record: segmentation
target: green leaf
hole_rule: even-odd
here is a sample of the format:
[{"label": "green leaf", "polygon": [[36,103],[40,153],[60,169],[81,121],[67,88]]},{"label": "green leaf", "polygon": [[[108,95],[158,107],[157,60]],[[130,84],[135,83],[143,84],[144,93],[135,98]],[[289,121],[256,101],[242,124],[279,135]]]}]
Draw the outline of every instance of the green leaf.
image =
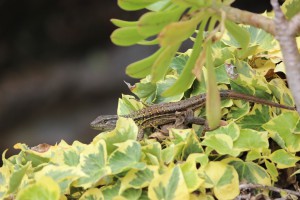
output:
[{"label": "green leaf", "polygon": [[162,94],[165,96],[170,96],[178,94],[183,92],[190,88],[195,79],[195,77],[193,73],[192,74],[192,69],[194,68],[196,61],[201,51],[202,47],[203,33],[208,20],[209,15],[208,17],[207,15],[202,21],[199,27],[199,30],[197,34],[196,39],[193,46],[193,50],[182,72],[182,73],[174,85],[168,89]]},{"label": "green leaf", "polygon": [[8,193],[12,193],[16,191],[19,187],[22,182],[23,179],[28,169],[31,165],[29,161],[25,166],[20,167],[20,168],[13,171],[10,176],[9,183]]},{"label": "green leaf", "polygon": [[217,135],[213,135],[205,136],[205,138],[202,143],[202,145],[207,146],[217,151],[219,154],[224,155],[228,154],[234,156],[234,157],[238,155],[240,152],[235,149],[233,149],[233,142],[231,137],[227,135],[223,134],[215,134]]},{"label": "green leaf", "polygon": [[131,118],[124,118],[120,117],[117,122],[116,127],[114,130],[105,134],[100,134],[94,138],[93,143],[97,143],[101,140],[105,140],[106,144],[107,154],[110,155],[113,151],[117,149],[117,147],[115,144],[124,142],[128,140],[136,140],[138,132],[138,128],[137,126]]},{"label": "green leaf", "polygon": [[113,198],[119,195],[120,185],[120,181],[118,181],[118,182],[112,185],[109,185],[103,186],[100,188],[101,194],[101,196],[103,196],[102,200],[109,199],[115,199]]},{"label": "green leaf", "polygon": [[231,166],[226,164],[227,163],[217,161],[213,161],[208,163],[208,165],[204,168],[200,170],[200,173],[204,174],[206,180],[206,184],[211,185],[213,186],[213,190],[215,195],[218,199],[234,199],[239,193],[239,177],[235,169]]},{"label": "green leaf", "polygon": [[102,193],[101,195],[100,189],[96,188],[91,188],[87,190],[81,195],[81,196],[79,200],[97,200],[104,199]]},{"label": "green leaf", "polygon": [[240,127],[243,128],[248,128],[256,130],[263,130],[262,125],[266,123],[270,120],[271,116],[270,115],[270,110],[269,106],[261,105],[255,105],[249,114],[245,116],[237,122]]},{"label": "green leaf", "polygon": [[118,104],[118,108],[117,113],[119,116],[126,115],[127,115],[133,112],[134,111],[140,110],[140,109],[144,108],[144,106],[142,102],[140,102],[133,97],[134,96],[128,95],[122,95],[122,99],[119,99]]},{"label": "green leaf", "polygon": [[189,20],[185,21],[174,22],[164,27],[164,28],[160,33],[158,36],[159,42],[160,40],[160,45],[163,47],[178,45],[179,44],[190,37],[195,31],[198,24],[204,16],[204,13],[201,13]]},{"label": "green leaf", "polygon": [[221,103],[219,91],[218,92],[216,77],[214,68],[213,63],[212,52],[211,45],[212,45],[211,41],[208,41],[206,47],[206,59],[207,79],[207,91],[206,108],[207,118],[208,124],[210,129],[214,129],[218,127],[219,127],[221,118]]},{"label": "green leaf", "polygon": [[279,174],[277,169],[274,163],[270,162],[267,160],[265,160],[265,163],[267,170],[271,177],[272,181],[277,182],[278,180],[278,178]]},{"label": "green leaf", "polygon": [[246,159],[246,161],[252,161],[258,159],[262,157],[261,152],[256,149],[251,149],[253,150],[248,151]]},{"label": "green leaf", "polygon": [[123,27],[115,30],[111,35],[111,39],[114,44],[122,46],[129,46],[137,43],[145,39],[146,37],[140,34],[138,31],[137,27]]},{"label": "green leaf", "polygon": [[36,182],[26,187],[17,194],[16,200],[59,200],[60,198],[60,189],[58,185],[54,180],[49,177],[42,177]]},{"label": "green leaf", "polygon": [[121,185],[120,192],[122,192],[127,189],[129,188],[133,188],[138,189],[148,187],[151,182],[155,176],[159,174],[158,167],[159,166],[148,166],[144,169],[139,170],[135,169],[131,169],[121,180]]},{"label": "green leaf", "polygon": [[235,123],[231,123],[225,126],[222,126],[219,128],[212,131],[209,131],[204,134],[207,136],[220,134],[224,134],[230,136],[232,140],[233,141],[237,140],[238,136],[239,138],[240,133],[240,129]]},{"label": "green leaf", "polygon": [[226,20],[225,24],[226,28],[228,31],[234,38],[239,44],[240,45],[239,47],[243,49],[246,49],[248,46],[250,41],[250,37],[249,32],[240,26],[233,22]]},{"label": "green leaf", "polygon": [[184,177],[185,182],[190,193],[198,189],[200,185],[201,184],[205,181],[199,177],[197,167],[196,169],[196,164],[194,161],[190,160],[191,161],[186,162],[181,165],[180,166],[182,173]]},{"label": "green leaf", "polygon": [[130,199],[131,200],[139,200],[142,193],[142,190],[140,189],[135,189],[132,188],[128,189],[122,193],[121,198],[122,198],[123,196],[124,200]]},{"label": "green leaf", "polygon": [[[245,36],[246,41],[241,41],[247,43],[248,41],[248,48],[244,49],[238,51],[238,55],[242,58],[246,58],[247,55],[253,55],[266,51],[273,49],[276,45],[276,41],[274,37],[270,34],[261,29],[254,27],[250,26],[238,25],[234,24],[240,28],[236,29],[239,31],[241,30],[246,33]],[[242,47],[241,45],[235,36],[228,29],[229,33],[225,33],[221,41],[228,45],[231,46],[238,48]],[[236,37],[238,37],[242,40],[244,35],[240,35]],[[250,37],[250,42],[249,40]]]},{"label": "green leaf", "polygon": [[186,160],[190,154],[197,153],[203,153],[204,151],[202,147],[194,130],[192,129],[190,130],[188,134],[186,139],[184,140],[185,142],[185,144],[182,151],[182,160]]},{"label": "green leaf", "polygon": [[135,169],[143,169],[145,168],[145,164],[139,162],[141,155],[141,147],[139,143],[133,140],[127,140],[126,142],[115,144],[118,148],[110,155],[108,162],[113,174],[118,174],[118,173],[126,171],[132,168]]},{"label": "green leaf", "polygon": [[153,64],[164,50],[164,48],[160,48],[160,49],[155,52],[155,53],[148,57],[133,63],[127,66],[126,70],[126,74],[134,78],[143,78],[147,76],[148,75],[150,75]]},{"label": "green leaf", "polygon": [[236,140],[233,145],[235,149],[236,147],[242,151],[252,150],[255,149],[257,150],[262,151],[262,149],[270,147],[269,146],[268,137],[268,133],[266,132],[260,132],[250,129],[241,129],[240,134],[237,140]]},{"label": "green leaf", "polygon": [[104,140],[99,140],[99,141],[95,143],[91,143],[80,155],[80,165],[81,171],[85,173],[86,175],[87,176],[82,176],[78,179],[77,180],[74,185],[78,187],[88,188],[92,186],[93,186],[104,177],[111,173],[111,169],[110,168],[106,166],[107,160],[107,156],[106,145]]},{"label": "green leaf", "polygon": [[116,26],[121,28],[124,27],[132,27],[137,26],[138,22],[136,21],[127,21],[116,19],[111,19],[111,22]]},{"label": "green leaf", "polygon": [[279,149],[274,152],[269,156],[270,160],[276,163],[277,164],[277,168],[281,169],[293,167],[296,165],[296,161],[297,163],[300,159],[300,158],[292,154],[287,152],[283,149]]},{"label": "green leaf", "polygon": [[186,63],[189,58],[189,56],[185,54],[181,54],[173,58],[171,64],[170,63],[170,68],[173,68],[171,69],[176,70],[177,74],[181,74],[183,69],[184,69],[184,67]]},{"label": "green leaf", "polygon": [[300,135],[298,134],[294,134],[294,131],[299,121],[299,116],[297,112],[286,112],[272,119],[268,122],[262,126],[262,127],[270,133],[269,136],[274,140],[281,146],[283,145],[285,146],[287,151],[291,153],[295,153],[299,151],[300,151]]},{"label": "green leaf", "polygon": [[119,7],[120,7],[125,10],[130,11],[139,10],[144,8],[159,1],[160,0],[142,0],[144,1],[136,0],[118,0],[118,3]]},{"label": "green leaf", "polygon": [[192,6],[198,8],[207,7],[211,5],[212,3],[212,1],[210,0],[172,0],[172,2],[174,2],[176,4],[190,7]]},{"label": "green leaf", "polygon": [[258,164],[251,162],[244,162],[243,160],[236,158],[227,158],[229,159],[224,159],[223,162],[225,162],[233,166],[236,170],[237,171],[240,182],[245,182],[249,183],[267,185],[271,185],[271,181],[269,175],[265,170],[265,169],[258,165]]},{"label": "green leaf", "polygon": [[300,0],[287,0],[283,3],[282,8],[282,9],[288,19],[290,19],[298,13],[300,12]]},{"label": "green leaf", "polygon": [[139,33],[143,35],[148,37],[157,34],[167,25],[178,20],[185,9],[184,7],[178,7],[178,8],[170,10],[165,11],[151,12],[146,13],[139,19],[138,24],[138,29]]},{"label": "green leaf", "polygon": [[46,165],[42,170],[37,172],[35,175],[35,179],[39,180],[41,178],[45,176],[47,177],[51,177],[59,186],[60,188],[61,194],[65,194],[69,193],[70,187],[73,182],[81,177],[86,176],[79,168],[63,166],[64,165],[59,166],[53,165]]},{"label": "green leaf", "polygon": [[[162,155],[161,154],[162,152],[161,148],[161,144],[157,142],[153,142],[153,143],[148,144],[142,147],[142,152],[145,156],[145,161],[143,162],[147,163],[147,161],[150,161],[149,164],[154,164],[159,165],[159,163],[161,160]],[[153,157],[155,158],[155,162],[153,162]]]},{"label": "green leaf", "polygon": [[150,184],[148,190],[148,194],[149,198],[154,200],[157,199],[171,199],[176,200],[189,199],[189,192],[187,186],[185,182],[184,177],[179,166],[175,166],[174,168],[170,168],[167,170],[162,174],[158,176],[156,176]]},{"label": "green leaf", "polygon": [[151,82],[154,83],[164,78],[169,68],[169,66],[180,45],[181,44],[174,44],[176,45],[171,45],[166,47],[157,58],[153,64],[151,74],[152,78]]},{"label": "green leaf", "polygon": [[132,90],[132,92],[135,94],[142,100],[147,103],[151,104],[154,103],[156,104],[166,102],[173,102],[181,100],[183,96],[183,92],[182,94],[174,95],[176,96],[166,97],[162,96],[162,93],[168,88],[176,81],[176,77],[172,75],[168,75],[165,79],[160,81],[156,82],[156,84],[150,83],[148,79],[145,79],[139,83],[138,82]]}]

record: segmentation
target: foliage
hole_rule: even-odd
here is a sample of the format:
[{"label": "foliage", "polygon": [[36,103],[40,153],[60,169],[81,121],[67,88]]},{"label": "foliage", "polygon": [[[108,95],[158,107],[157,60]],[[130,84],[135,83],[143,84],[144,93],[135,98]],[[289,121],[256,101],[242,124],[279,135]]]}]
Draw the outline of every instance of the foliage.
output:
[{"label": "foliage", "polygon": [[[20,149],[20,153],[9,158],[3,154],[3,165],[0,169],[0,199],[94,199],[233,199],[240,193],[239,186],[242,183],[262,184],[267,186],[274,185],[281,178],[279,171],[294,167],[299,160],[295,153],[300,152],[299,115],[294,111],[288,111],[237,100],[224,99],[218,103],[218,99],[210,102],[209,109],[201,109],[195,114],[207,118],[216,112],[223,121],[223,126],[211,131],[204,131],[204,127],[194,125],[189,129],[179,129],[171,128],[168,135],[149,129],[143,141],[135,141],[139,130],[132,119],[120,118],[114,130],[97,135],[90,144],[86,144],[76,141],[70,145],[63,141],[53,146],[41,145],[31,148],[24,144],[16,144],[15,148]],[[146,45],[159,43],[161,47],[158,51],[149,57],[128,66],[127,73],[142,80],[130,89],[136,95],[146,104],[170,102],[207,92],[210,99],[216,97],[218,89],[230,89],[288,105],[294,105],[293,100],[284,80],[277,75],[285,71],[281,61],[280,48],[272,36],[254,27],[238,25],[213,15],[206,10],[199,12],[199,10],[213,6],[229,5],[232,1],[176,0],[118,0],[119,6],[126,10],[135,10],[145,8],[153,10],[143,15],[137,22],[113,20],[114,24],[120,27],[112,35],[112,40],[118,45],[129,45],[137,43]],[[119,101],[118,114],[123,115],[142,108],[144,104],[136,100],[131,96],[125,95]],[[190,37],[194,42],[193,49],[174,57],[181,43]],[[216,21],[227,29],[215,29]],[[184,11],[187,19],[178,21]],[[154,40],[145,40],[156,35]]]}]

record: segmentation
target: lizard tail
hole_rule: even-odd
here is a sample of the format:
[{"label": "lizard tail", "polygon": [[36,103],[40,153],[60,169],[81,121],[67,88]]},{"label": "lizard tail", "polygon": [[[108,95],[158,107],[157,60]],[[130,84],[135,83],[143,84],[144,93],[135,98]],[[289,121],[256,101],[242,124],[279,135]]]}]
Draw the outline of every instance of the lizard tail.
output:
[{"label": "lizard tail", "polygon": [[297,108],[290,106],[288,106],[277,103],[267,100],[256,97],[251,95],[239,93],[231,90],[223,90],[221,91],[220,92],[220,97],[223,98],[229,98],[234,99],[243,100],[255,103],[257,103],[274,107],[291,110],[295,110]]}]

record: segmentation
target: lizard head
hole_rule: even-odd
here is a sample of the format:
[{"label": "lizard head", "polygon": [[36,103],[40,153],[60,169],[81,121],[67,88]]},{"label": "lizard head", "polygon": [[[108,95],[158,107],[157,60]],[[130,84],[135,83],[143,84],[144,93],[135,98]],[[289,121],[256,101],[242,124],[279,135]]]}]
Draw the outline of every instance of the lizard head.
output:
[{"label": "lizard head", "polygon": [[117,115],[103,115],[98,117],[90,123],[90,126],[94,129],[98,130],[103,131],[113,130],[115,128],[118,117]]}]

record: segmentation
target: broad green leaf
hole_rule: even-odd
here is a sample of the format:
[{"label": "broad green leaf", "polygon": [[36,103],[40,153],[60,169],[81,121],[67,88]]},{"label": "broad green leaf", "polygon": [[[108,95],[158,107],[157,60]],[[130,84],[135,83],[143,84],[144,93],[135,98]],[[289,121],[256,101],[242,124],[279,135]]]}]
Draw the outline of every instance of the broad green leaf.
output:
[{"label": "broad green leaf", "polygon": [[159,34],[158,37],[161,46],[164,47],[172,46],[180,44],[182,42],[187,39],[195,32],[197,25],[200,21],[202,16],[199,16],[201,17],[194,18],[187,21],[182,21],[170,23],[169,25],[165,26]]},{"label": "broad green leaf", "polygon": [[148,166],[144,169],[140,170],[135,169],[131,169],[122,179],[121,177],[121,185],[120,192],[122,192],[129,188],[133,188],[138,189],[144,188],[148,186],[154,178],[156,176],[159,174],[158,167],[159,166]]},{"label": "broad green leaf", "polygon": [[233,100],[235,106],[233,107],[231,107],[230,113],[228,113],[227,117],[228,119],[232,119],[237,120],[241,118],[249,113],[250,107],[249,103],[241,100]]},{"label": "broad green leaf", "polygon": [[241,152],[234,149],[233,148],[233,141],[231,137],[225,134],[215,134],[217,135],[213,135],[205,136],[205,138],[201,144],[205,146],[207,146],[217,151],[219,154],[224,155],[228,154],[234,156],[234,157],[238,155]]},{"label": "broad green leaf", "polygon": [[167,170],[162,174],[154,178],[152,182],[150,184],[148,188],[148,194],[149,198],[154,200],[163,199],[170,199],[177,200],[188,199],[189,197],[189,192],[186,184],[181,170],[179,166],[175,166],[174,168],[170,168]]},{"label": "broad green leaf", "polygon": [[277,168],[281,169],[293,167],[296,165],[296,161],[297,163],[300,159],[300,158],[292,154],[287,152],[283,149],[279,149],[274,152],[269,156],[270,160],[276,163],[277,164]]},{"label": "broad green leaf", "polygon": [[99,140],[99,141],[95,143],[91,143],[80,155],[80,165],[81,171],[85,173],[87,175],[81,177],[75,181],[75,186],[86,188],[93,186],[104,177],[111,173],[111,169],[110,168],[106,166],[107,162],[107,155],[106,144],[104,140]]},{"label": "broad green leaf", "polygon": [[120,185],[120,181],[118,181],[118,182],[112,185],[111,185],[102,186],[100,189],[101,195],[103,200],[109,199],[113,199],[117,196],[119,195]]},{"label": "broad green leaf", "polygon": [[170,96],[178,94],[184,92],[191,87],[193,82],[194,82],[195,78],[194,73],[193,75],[192,70],[194,67],[198,57],[202,49],[203,32],[204,32],[209,16],[206,16],[202,21],[199,27],[199,29],[193,46],[193,50],[180,76],[174,85],[168,89],[162,94],[165,96]]},{"label": "broad green leaf", "polygon": [[42,170],[37,172],[35,175],[35,179],[38,180],[42,177],[47,176],[47,177],[51,177],[56,183],[58,183],[60,188],[61,194],[66,194],[70,192],[70,187],[73,181],[74,181],[81,177],[86,176],[79,168],[65,166],[61,165],[62,166],[52,165],[46,165]]},{"label": "broad green leaf", "polygon": [[[157,163],[155,164],[158,165],[161,160],[161,155],[162,157],[161,153],[162,149],[161,144],[157,142],[153,142],[153,143],[148,144],[144,146],[142,146],[142,153],[144,154],[145,158],[144,157],[145,161],[143,162],[147,163],[146,161],[149,159],[150,163],[148,164],[152,164]],[[149,157],[151,154],[154,158],[155,156],[155,161],[154,163],[153,163],[152,156],[150,159]]]},{"label": "broad green leaf", "polygon": [[240,129],[235,123],[231,123],[225,126],[222,126],[219,128],[212,131],[209,131],[204,134],[207,136],[220,134],[224,134],[230,136],[232,140],[233,141],[237,140],[238,136],[239,138],[240,133]]},{"label": "broad green leaf", "polygon": [[299,121],[299,116],[297,112],[286,112],[272,119],[268,122],[262,126],[262,127],[270,133],[269,136],[274,140],[281,146],[281,141],[285,143],[282,145],[285,145],[288,152],[293,153],[300,151],[300,135],[298,134],[294,134],[294,131]]},{"label": "broad green leaf", "polygon": [[118,104],[118,108],[117,113],[119,116],[126,115],[127,115],[135,111],[142,109],[144,106],[142,102],[140,102],[133,97],[134,96],[128,95],[122,95],[122,99],[119,99]]},{"label": "broad green leaf", "polygon": [[195,153],[203,153],[204,151],[195,132],[192,128],[191,130],[188,134],[186,139],[185,140],[185,144],[182,151],[182,160],[186,160],[189,155]]},{"label": "broad green leaf", "polygon": [[137,27],[122,27],[124,28],[119,28],[114,31],[113,32],[110,37],[113,43],[120,46],[129,46],[135,44],[140,41],[144,40],[146,37],[140,34],[138,31]]},{"label": "broad green leaf", "polygon": [[131,200],[139,200],[142,193],[142,190],[140,189],[136,189],[130,188],[123,192],[120,199],[123,198],[124,198],[124,200],[130,199]]},{"label": "broad green leaf", "polygon": [[145,36],[151,36],[157,34],[167,25],[178,20],[185,9],[184,7],[178,7],[178,8],[170,10],[165,11],[151,12],[146,13],[139,19],[138,24],[138,29],[139,33]]},{"label": "broad green leaf", "polygon": [[192,153],[194,154],[190,154],[186,161],[187,162],[191,161],[197,163],[198,163],[202,166],[200,167],[205,167],[209,162],[209,160],[208,155],[207,155],[203,153]]},{"label": "broad green leaf", "polygon": [[195,161],[193,161],[191,160],[186,162],[181,165],[180,166],[185,182],[190,193],[198,189],[200,185],[204,183],[204,181],[203,179],[199,177],[198,172],[197,170]]},{"label": "broad green leaf", "polygon": [[173,44],[175,45],[170,45],[164,48],[164,49],[157,58],[153,64],[151,71],[151,74],[152,78],[151,82],[154,83],[164,78],[169,68],[169,66],[180,45],[181,44]]},{"label": "broad green leaf", "polygon": [[290,90],[287,88],[286,83],[285,81],[279,78],[275,78],[270,81],[268,86],[272,92],[272,94],[277,98],[275,99],[279,99],[280,104],[288,105],[290,106],[294,106],[294,101]]},{"label": "broad green leaf", "polygon": [[182,93],[177,94],[177,95],[166,97],[162,95],[164,91],[173,85],[177,80],[177,78],[176,77],[172,75],[169,75],[164,78],[166,79],[157,82],[157,95],[153,103],[158,104],[158,103],[171,102],[175,102],[181,100],[184,94]]},{"label": "broad green leaf", "polygon": [[155,52],[155,53],[148,57],[133,63],[127,66],[126,70],[126,74],[134,78],[143,78],[147,76],[148,75],[150,75],[153,63],[154,63],[159,56],[164,50],[164,48],[160,48],[160,49]]},{"label": "broad green leaf", "polygon": [[118,3],[119,7],[120,7],[125,10],[130,11],[139,10],[144,8],[150,5],[155,3],[156,2],[160,0],[142,0],[144,1],[136,0],[118,0]]},{"label": "broad green leaf", "polygon": [[186,63],[189,58],[190,57],[186,54],[181,54],[173,58],[171,64],[170,63],[170,68],[173,68],[171,69],[176,70],[177,74],[181,74],[183,69],[184,69],[184,67]]},{"label": "broad green leaf", "polygon": [[128,140],[124,142],[116,144],[117,148],[110,156],[108,160],[108,162],[113,174],[115,174],[126,171],[132,168],[137,169],[143,169],[145,168],[145,164],[139,162],[141,155],[141,147],[139,143],[133,140]]},{"label": "broad green leaf", "polygon": [[124,142],[128,140],[136,140],[138,132],[138,128],[137,126],[131,118],[124,118],[120,117],[117,122],[116,127],[114,130],[105,134],[100,134],[94,138],[93,143],[98,143],[101,139],[105,140],[106,143],[107,153],[109,155],[116,149],[117,149],[116,143],[120,143]]},{"label": "broad green leaf", "polygon": [[98,200],[103,199],[103,197],[100,191],[100,189],[96,188],[91,188],[89,189],[83,193],[81,197],[80,196],[79,200]]},{"label": "broad green leaf", "polygon": [[60,198],[60,190],[59,186],[54,180],[49,177],[43,177],[38,180],[38,181],[34,183],[29,185],[19,192],[18,193],[16,199],[17,200],[59,200]]},{"label": "broad green leaf", "polygon": [[227,163],[216,161],[211,161],[213,162],[209,162],[207,166],[201,170],[200,169],[200,173],[204,174],[205,176],[207,187],[213,186],[213,191],[216,197],[221,200],[232,199],[234,199],[239,193],[239,178],[238,174],[235,169],[231,166],[226,164]]},{"label": "broad green leaf", "polygon": [[[242,59],[246,58],[248,56],[254,55],[259,53],[261,52],[268,51],[276,47],[276,41],[275,39],[271,34],[267,33],[261,29],[250,26],[238,25],[234,24],[239,27],[238,30],[241,30],[247,33],[245,35],[247,39],[248,37],[248,41],[242,41],[243,42],[248,42],[248,48],[244,49],[238,50],[237,55]],[[221,41],[230,46],[232,46],[238,48],[242,47],[241,45],[234,35],[231,35],[231,33],[228,29],[229,33],[225,33]],[[242,40],[244,35],[240,35],[238,37]]]},{"label": "broad green leaf", "polygon": [[253,150],[248,151],[246,159],[246,161],[252,161],[258,159],[262,157],[261,152],[256,149],[251,149]]},{"label": "broad green leaf", "polygon": [[152,104],[155,99],[156,99],[157,91],[157,84],[146,81],[141,80],[141,81],[135,84],[133,89],[131,90],[134,94],[138,96],[138,98],[144,102],[151,104]]},{"label": "broad green leaf", "polygon": [[233,166],[236,170],[238,174],[239,180],[241,182],[245,182],[249,183],[267,185],[271,185],[271,182],[269,174],[266,171],[266,170],[257,164],[252,162],[244,162],[243,160],[236,158],[227,158],[229,159],[224,159],[223,162],[225,162]]},{"label": "broad green leaf", "polygon": [[240,134],[237,140],[233,143],[234,148],[237,148],[242,151],[246,151],[255,149],[261,151],[263,150],[261,149],[268,148],[269,146],[268,138],[268,134],[265,130],[265,132],[260,132],[250,129],[241,129],[240,132]]},{"label": "broad green leaf", "polygon": [[167,164],[170,163],[174,160],[175,154],[175,146],[176,145],[172,144],[166,148],[162,150],[162,161]]},{"label": "broad green leaf", "polygon": [[233,22],[226,20],[225,24],[226,28],[228,31],[234,38],[239,44],[239,47],[243,49],[246,49],[248,46],[250,41],[250,37],[249,32],[242,27],[238,25]]},{"label": "broad green leaf", "polygon": [[162,96],[162,93],[173,84],[176,80],[176,76],[172,75],[167,75],[164,80],[161,80],[155,83],[156,84],[147,81],[149,80],[144,80],[139,83],[138,82],[132,90],[132,92],[135,94],[141,99],[145,102],[150,104],[154,103],[156,104],[166,102],[173,102],[181,100],[183,96],[183,94],[184,93],[173,96],[167,97]]},{"label": "broad green leaf", "polygon": [[242,128],[248,128],[256,130],[264,130],[262,127],[263,124],[267,123],[270,119],[271,118],[270,113],[270,109],[268,106],[264,106],[256,104],[253,108],[250,113],[239,120],[238,120],[237,124]]},{"label": "broad green leaf", "polygon": [[63,152],[64,158],[64,164],[68,165],[69,166],[77,166],[79,164],[80,160],[80,153],[75,151],[74,149],[67,149]]},{"label": "broad green leaf", "polygon": [[298,0],[287,0],[283,3],[282,8],[283,12],[284,12],[286,17],[289,19],[290,19],[298,13],[300,12],[300,1]]},{"label": "broad green leaf", "polygon": [[116,26],[121,28],[124,27],[132,27],[137,26],[138,22],[136,21],[127,21],[116,19],[111,19],[111,22]]},{"label": "broad green leaf", "polygon": [[28,168],[32,167],[29,161],[25,166],[20,167],[20,168],[15,170],[12,172],[11,173],[9,181],[8,193],[12,193],[16,191],[19,187],[22,182],[23,179],[27,172]]}]

